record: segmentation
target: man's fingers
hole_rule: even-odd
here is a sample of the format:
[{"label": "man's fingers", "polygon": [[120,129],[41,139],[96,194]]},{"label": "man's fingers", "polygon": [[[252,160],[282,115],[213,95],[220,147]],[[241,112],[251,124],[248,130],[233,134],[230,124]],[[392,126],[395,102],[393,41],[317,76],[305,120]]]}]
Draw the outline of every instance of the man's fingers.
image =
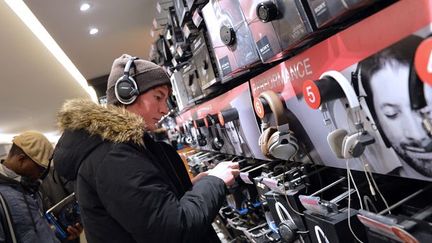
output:
[{"label": "man's fingers", "polygon": [[240,173],[240,170],[236,169],[232,169],[231,172],[236,178]]},{"label": "man's fingers", "polygon": [[73,236],[77,236],[81,233],[75,228],[70,226],[67,228],[68,233]]},{"label": "man's fingers", "polygon": [[228,166],[230,167],[228,168],[235,169],[239,169],[239,163],[235,162],[234,163],[230,163]]}]

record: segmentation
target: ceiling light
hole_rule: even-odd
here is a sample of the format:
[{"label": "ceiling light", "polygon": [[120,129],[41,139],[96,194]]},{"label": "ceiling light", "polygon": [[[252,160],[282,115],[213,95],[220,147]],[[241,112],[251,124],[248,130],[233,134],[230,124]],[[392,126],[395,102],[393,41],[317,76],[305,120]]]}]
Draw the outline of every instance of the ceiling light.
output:
[{"label": "ceiling light", "polygon": [[94,35],[98,33],[99,30],[96,28],[91,28],[89,32],[90,35]]},{"label": "ceiling light", "polygon": [[33,33],[41,42],[52,54],[57,60],[70,74],[77,82],[89,95],[94,102],[97,102],[97,96],[95,90],[89,86],[85,78],[76,67],[44,27],[28,7],[22,0],[6,0],[5,2]]},{"label": "ceiling light", "polygon": [[84,12],[90,9],[90,4],[86,3],[84,3],[80,6],[80,10],[83,12]]}]

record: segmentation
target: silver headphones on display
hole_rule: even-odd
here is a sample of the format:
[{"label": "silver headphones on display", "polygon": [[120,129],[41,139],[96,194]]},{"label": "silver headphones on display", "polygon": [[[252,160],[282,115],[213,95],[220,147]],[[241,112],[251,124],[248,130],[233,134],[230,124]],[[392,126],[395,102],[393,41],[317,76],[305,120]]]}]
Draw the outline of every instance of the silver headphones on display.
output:
[{"label": "silver headphones on display", "polygon": [[130,57],[125,66],[123,74],[120,78],[116,81],[114,91],[115,91],[115,95],[118,101],[122,104],[127,105],[131,104],[135,101],[139,94],[139,90],[136,82],[132,77],[130,74],[130,70],[132,66],[136,69],[134,61],[140,58],[136,57]]},{"label": "silver headphones on display", "polygon": [[271,110],[276,122],[276,126],[267,127],[266,126],[263,120],[263,129],[262,133],[259,138],[259,145],[263,154],[267,157],[272,158],[283,160],[289,160],[293,158],[296,154],[299,148],[298,144],[293,132],[289,128],[289,123],[288,118],[284,110],[284,106],[279,96],[273,91],[267,90],[269,91],[265,91],[259,95],[259,100],[263,105],[264,108],[266,103]]},{"label": "silver headphones on display", "polygon": [[[336,82],[341,89],[344,96],[347,99],[349,108],[355,113],[357,121],[355,123],[356,132],[350,133],[344,129],[338,128],[328,134],[327,141],[332,151],[336,156],[337,158],[344,159],[348,159],[358,157],[362,155],[367,145],[374,143],[375,139],[365,130],[361,121],[359,112],[360,110],[360,105],[354,89],[348,80],[340,73],[336,71],[329,71],[324,73],[320,76],[320,80],[326,80]],[[324,114],[326,112],[321,105],[321,110]]]}]

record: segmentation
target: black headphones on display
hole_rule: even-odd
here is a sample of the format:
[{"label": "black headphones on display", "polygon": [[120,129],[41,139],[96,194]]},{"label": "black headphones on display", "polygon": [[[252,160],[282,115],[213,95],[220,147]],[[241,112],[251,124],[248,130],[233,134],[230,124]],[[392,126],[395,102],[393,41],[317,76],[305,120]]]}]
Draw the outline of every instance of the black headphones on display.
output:
[{"label": "black headphones on display", "polygon": [[188,123],[184,123],[183,126],[185,133],[185,139],[184,139],[186,144],[191,145],[195,144],[195,142],[192,136],[190,129],[190,124],[191,126],[190,122],[186,122]]},{"label": "black headphones on display", "polygon": [[281,13],[280,12],[277,5],[272,1],[266,1],[259,3],[256,8],[256,14],[259,19],[263,22],[265,23],[270,22],[279,18],[280,18]]},{"label": "black headphones on display", "polygon": [[[278,94],[271,90],[267,90],[259,95],[259,100],[264,107],[268,106],[271,110],[276,122],[276,127],[273,126],[266,128],[263,125],[263,130],[259,138],[259,145],[263,154],[267,157],[279,159],[284,160],[289,160],[293,158],[296,154],[299,148],[296,137],[295,137],[293,132],[289,129],[289,123],[288,118],[285,111],[284,106]],[[264,120],[262,125],[265,124]]]},{"label": "black headphones on display", "polygon": [[[328,134],[327,141],[332,151],[336,156],[337,158],[344,159],[356,158],[361,156],[366,148],[366,146],[374,143],[375,139],[365,130],[358,114],[357,113],[358,119],[355,124],[356,131],[351,133],[344,129],[338,128]],[[320,94],[323,99],[322,104],[332,100],[340,98],[346,98],[350,109],[355,112],[359,112],[360,108],[360,104],[354,88],[346,78],[340,73],[336,71],[327,71],[320,76],[319,82],[315,82],[322,94]],[[323,114],[326,112],[323,108],[321,103],[321,110]]]},{"label": "black headphones on display", "polygon": [[210,124],[208,124],[210,134],[211,132],[212,134],[211,129],[212,129],[211,126],[213,126],[215,130],[215,133],[211,144],[213,149],[218,151],[221,150],[224,144],[224,141],[220,135],[217,127],[217,123],[215,118],[211,115],[210,114],[206,116],[207,121],[210,121]]},{"label": "black headphones on display", "polygon": [[202,119],[200,120],[194,120],[194,127],[196,128],[197,132],[197,138],[198,144],[201,148],[202,147],[207,145],[207,141],[205,136],[201,133],[200,126],[202,126],[201,122],[202,123],[204,123]]},{"label": "black headphones on display", "polygon": [[135,101],[139,94],[139,90],[136,82],[132,77],[130,74],[130,70],[132,66],[136,69],[134,61],[140,58],[136,57],[131,57],[127,62],[124,69],[123,76],[122,76],[116,81],[115,86],[115,95],[118,101],[122,104],[127,105],[131,104]]}]

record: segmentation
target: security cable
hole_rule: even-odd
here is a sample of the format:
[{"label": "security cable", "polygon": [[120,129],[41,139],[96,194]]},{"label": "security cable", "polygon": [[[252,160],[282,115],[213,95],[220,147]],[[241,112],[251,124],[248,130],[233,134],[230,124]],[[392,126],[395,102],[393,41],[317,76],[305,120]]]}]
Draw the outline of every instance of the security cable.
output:
[{"label": "security cable", "polygon": [[[360,207],[362,210],[363,208],[363,206],[359,191],[358,190],[357,186],[353,178],[350,170],[349,163],[350,159],[347,159],[346,162],[348,185],[348,192],[351,190],[351,178],[353,183],[356,193],[359,199]],[[351,233],[358,242],[363,243],[358,237],[353,230],[351,224],[351,193],[348,193],[348,225],[349,228]]]}]

